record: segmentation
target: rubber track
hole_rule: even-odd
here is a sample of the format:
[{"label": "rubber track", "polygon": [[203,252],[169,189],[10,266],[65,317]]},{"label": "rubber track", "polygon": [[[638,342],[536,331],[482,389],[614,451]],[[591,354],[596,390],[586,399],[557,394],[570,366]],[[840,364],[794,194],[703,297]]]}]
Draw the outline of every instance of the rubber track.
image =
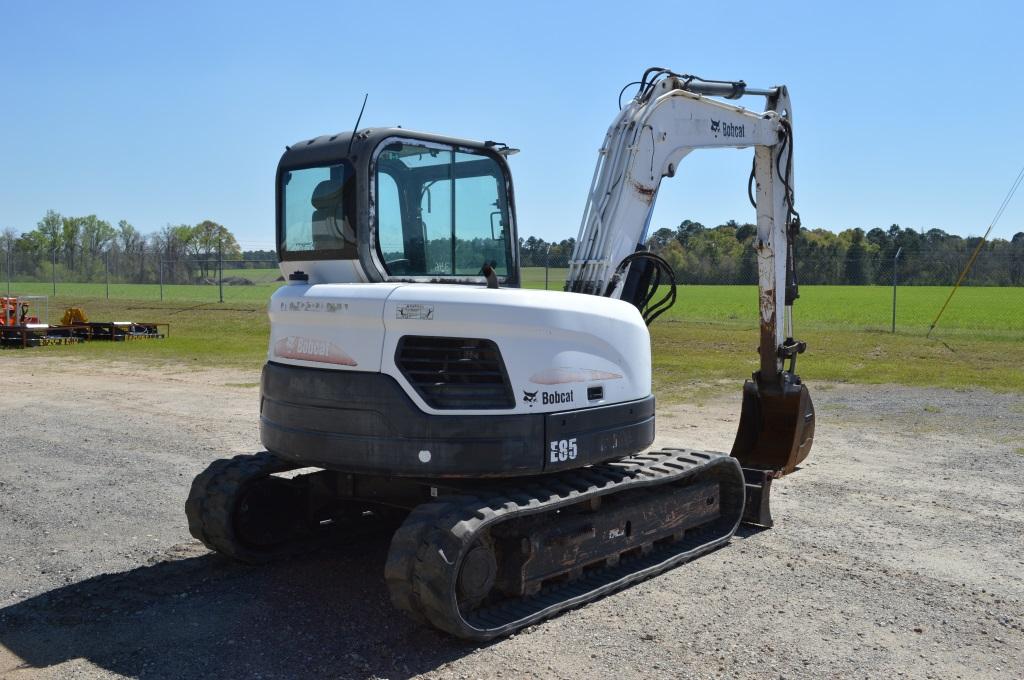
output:
[{"label": "rubber track", "polygon": [[240,542],[234,529],[233,516],[239,495],[247,483],[276,473],[297,469],[299,465],[285,462],[267,451],[254,454],[239,455],[232,458],[216,460],[194,479],[185,506],[190,533],[210,549],[238,560],[250,563],[263,563],[296,551],[294,546],[288,545],[276,550],[259,550],[253,549]]},{"label": "rubber track", "polygon": [[[610,463],[536,478],[524,483],[472,488],[472,495],[445,497],[418,507],[394,535],[384,572],[394,606],[459,638],[483,641],[506,635],[558,613],[593,600],[664,571],[723,545],[731,538],[742,518],[745,495],[740,462],[724,454],[678,449],[662,449]],[[455,593],[461,559],[483,530],[496,523],[576,504],[592,497],[685,480],[715,478],[721,483],[721,519],[679,541],[653,550],[646,555],[620,561],[617,565],[591,571],[581,578],[542,589],[540,593],[461,615]]]}]

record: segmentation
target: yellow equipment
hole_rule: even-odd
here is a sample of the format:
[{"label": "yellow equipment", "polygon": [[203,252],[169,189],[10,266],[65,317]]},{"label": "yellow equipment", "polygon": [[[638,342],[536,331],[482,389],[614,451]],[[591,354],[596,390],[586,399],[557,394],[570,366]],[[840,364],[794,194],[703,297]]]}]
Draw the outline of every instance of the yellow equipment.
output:
[{"label": "yellow equipment", "polygon": [[70,307],[65,309],[65,311],[60,321],[60,325],[65,326],[84,324],[88,323],[88,319],[83,309],[76,307]]}]

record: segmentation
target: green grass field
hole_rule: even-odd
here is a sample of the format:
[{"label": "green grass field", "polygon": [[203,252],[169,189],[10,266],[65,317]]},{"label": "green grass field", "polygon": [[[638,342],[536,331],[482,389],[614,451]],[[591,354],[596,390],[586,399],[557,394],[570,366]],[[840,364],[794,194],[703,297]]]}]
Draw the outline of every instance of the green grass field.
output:
[{"label": "green grass field", "polygon": [[[795,306],[798,332],[801,327],[872,330],[891,330],[892,314],[892,288],[884,286],[806,286],[801,288],[801,297]],[[970,336],[1021,338],[1024,333],[1024,288],[962,287],[954,297],[939,326],[944,331],[967,331]],[[755,286],[680,286],[678,302],[664,318],[728,324],[756,327],[757,292]],[[949,293],[950,287],[907,287],[897,290],[897,330],[927,329]],[[523,272],[523,287],[545,288],[544,268],[525,268]],[[561,291],[567,269],[549,271],[548,289]]]},{"label": "green grass field", "polygon": [[[886,287],[805,286],[796,307],[796,336],[808,342],[809,351],[798,360],[798,371],[810,384],[817,380],[866,383],[897,383],[951,387],[985,387],[997,390],[1024,391],[1024,288],[961,288],[931,338],[925,337],[929,324],[950,290],[943,287],[903,287],[898,290],[897,334],[890,333],[892,290]],[[58,296],[50,299],[51,322],[56,322],[65,306],[81,306],[94,320],[170,321],[171,337],[167,340],[113,346],[102,343],[3,354],[4,359],[37,352],[199,366],[258,367],[265,358],[267,337],[266,301],[279,284],[268,283],[254,286],[225,286],[225,303],[217,303],[217,286],[164,286],[164,302],[159,301],[158,285],[111,284],[111,300],[105,300],[103,284],[58,284]],[[756,369],[756,289],[752,286],[683,286],[676,306],[652,325],[656,393],[662,400],[677,401],[720,385],[734,386]],[[48,284],[16,284],[12,292],[24,294],[52,294]],[[533,288],[544,288],[543,269],[526,269],[523,283]],[[549,288],[560,288],[565,273],[552,271]]]}]

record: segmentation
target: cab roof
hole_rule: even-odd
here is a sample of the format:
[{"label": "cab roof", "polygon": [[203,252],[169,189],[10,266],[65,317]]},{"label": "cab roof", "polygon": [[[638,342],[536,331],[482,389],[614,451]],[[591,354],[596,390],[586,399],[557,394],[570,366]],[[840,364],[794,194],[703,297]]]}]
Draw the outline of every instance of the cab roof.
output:
[{"label": "cab roof", "polygon": [[345,158],[350,159],[353,163],[370,153],[385,139],[393,137],[401,137],[480,150],[494,152],[502,146],[493,142],[482,142],[393,127],[367,128],[354,132],[348,132],[320,136],[306,140],[302,140],[286,147],[279,163],[279,168],[297,168],[325,164]]}]

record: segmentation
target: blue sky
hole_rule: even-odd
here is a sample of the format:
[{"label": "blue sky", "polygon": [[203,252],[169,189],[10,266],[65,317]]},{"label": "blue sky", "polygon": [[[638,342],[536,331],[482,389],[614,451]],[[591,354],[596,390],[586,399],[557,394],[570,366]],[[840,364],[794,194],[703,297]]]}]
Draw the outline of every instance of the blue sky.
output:
[{"label": "blue sky", "polygon": [[[0,226],[30,230],[46,210],[128,220],[147,233],[169,223],[222,222],[248,247],[273,245],[273,171],[286,143],[352,128],[364,92],[371,93],[362,125],[395,125],[470,138],[503,140],[523,150],[512,159],[521,234],[557,239],[575,235],[600,142],[614,114],[619,89],[651,64],[720,79],[745,79],[751,86],[790,85],[795,118],[797,201],[805,226],[941,228],[959,234],[981,234],[1024,160],[1021,112],[1024,108],[1024,12],[1015,3],[730,3],[673,1],[640,3],[353,3],[347,2],[1,3],[0,14]],[[695,152],[663,186],[651,228],[673,226],[686,217],[709,224],[754,218],[744,194],[751,151]],[[1006,238],[1024,229],[1024,197],[1017,197],[993,234]]]}]

